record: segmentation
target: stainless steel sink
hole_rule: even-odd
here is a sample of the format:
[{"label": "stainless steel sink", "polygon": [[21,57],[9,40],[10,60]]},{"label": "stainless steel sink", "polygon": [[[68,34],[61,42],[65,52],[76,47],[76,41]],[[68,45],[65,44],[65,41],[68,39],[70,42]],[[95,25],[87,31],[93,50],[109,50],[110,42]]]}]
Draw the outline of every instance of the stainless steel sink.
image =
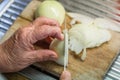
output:
[{"label": "stainless steel sink", "polygon": [[26,6],[31,0],[0,0],[0,39],[3,37],[6,32],[10,27],[13,23],[23,10]]}]

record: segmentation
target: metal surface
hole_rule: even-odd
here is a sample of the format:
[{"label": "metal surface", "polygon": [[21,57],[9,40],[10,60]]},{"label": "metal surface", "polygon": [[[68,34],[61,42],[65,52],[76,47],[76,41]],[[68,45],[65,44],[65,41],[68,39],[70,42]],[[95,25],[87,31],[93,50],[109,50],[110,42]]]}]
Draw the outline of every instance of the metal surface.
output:
[{"label": "metal surface", "polygon": [[0,0],[0,4],[1,4],[3,0]]},{"label": "metal surface", "polygon": [[111,64],[108,69],[104,77],[104,80],[120,80],[120,52],[118,52],[118,55],[113,59],[113,63],[112,61]]},{"label": "metal surface", "polygon": [[0,80],[7,80],[4,75],[0,74]]},{"label": "metal surface", "polygon": [[31,80],[59,80],[57,78],[53,77],[42,72],[37,69],[36,69],[32,67],[29,67],[19,72],[18,73],[23,75]]},{"label": "metal surface", "polygon": [[114,7],[112,7],[110,3],[104,0],[59,0],[64,6],[66,9],[66,10],[79,13],[89,16],[93,18],[97,17],[101,17],[108,18],[112,20],[117,24],[120,25],[119,20],[120,22],[120,15],[119,17],[120,11],[120,10],[119,10]]},{"label": "metal surface", "polygon": [[1,0],[0,7],[0,39],[3,37],[6,32],[10,27],[13,23],[23,10],[26,6],[31,0],[3,0],[2,2]]},{"label": "metal surface", "polygon": [[0,4],[0,18],[2,15],[9,7],[13,2],[15,0],[3,0]]},{"label": "metal surface", "polygon": [[65,23],[64,28],[65,28],[64,31],[64,39],[65,37],[64,42],[65,42],[64,47],[64,72],[66,70],[68,63],[68,32],[67,27],[66,23],[67,25],[66,21],[66,17],[65,20],[64,25]]}]

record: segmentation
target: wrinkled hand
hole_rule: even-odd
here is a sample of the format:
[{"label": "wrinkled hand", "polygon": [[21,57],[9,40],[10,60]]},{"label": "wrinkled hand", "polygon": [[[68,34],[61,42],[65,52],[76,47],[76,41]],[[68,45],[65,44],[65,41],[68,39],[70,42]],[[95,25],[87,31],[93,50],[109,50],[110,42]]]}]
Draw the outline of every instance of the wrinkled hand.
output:
[{"label": "wrinkled hand", "polygon": [[71,80],[71,75],[69,71],[63,71],[60,77],[60,80]]},{"label": "wrinkled hand", "polygon": [[49,36],[54,37],[60,40],[63,40],[63,37],[61,33],[61,30],[57,21],[50,19],[42,17],[41,17],[37,19],[33,22],[33,23],[25,27],[21,28],[15,32],[15,34],[0,46],[0,72],[13,72],[18,71],[36,62],[44,61],[49,60],[53,60],[57,59],[57,55],[54,51],[46,49],[35,50],[34,46],[32,45],[35,43],[39,40],[42,40],[48,37]]}]

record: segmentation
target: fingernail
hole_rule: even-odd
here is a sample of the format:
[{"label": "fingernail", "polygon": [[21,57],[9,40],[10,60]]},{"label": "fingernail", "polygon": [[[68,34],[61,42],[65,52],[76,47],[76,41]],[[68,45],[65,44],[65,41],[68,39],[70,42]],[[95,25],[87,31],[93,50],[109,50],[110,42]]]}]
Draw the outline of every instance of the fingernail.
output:
[{"label": "fingernail", "polygon": [[55,61],[57,60],[57,56],[55,55],[51,55],[50,54],[49,59]]},{"label": "fingernail", "polygon": [[61,35],[61,40],[63,40],[64,39],[64,35],[62,33]]}]

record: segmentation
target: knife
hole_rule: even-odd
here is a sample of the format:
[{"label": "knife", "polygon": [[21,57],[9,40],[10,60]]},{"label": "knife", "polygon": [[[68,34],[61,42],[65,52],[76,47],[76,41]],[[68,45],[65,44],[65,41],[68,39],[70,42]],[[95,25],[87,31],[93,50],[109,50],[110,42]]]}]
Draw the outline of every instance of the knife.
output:
[{"label": "knife", "polygon": [[65,23],[64,28],[64,32],[63,30],[64,36],[64,71],[65,71],[68,65],[68,30],[66,26],[66,19],[65,17],[65,21],[64,25]]}]

